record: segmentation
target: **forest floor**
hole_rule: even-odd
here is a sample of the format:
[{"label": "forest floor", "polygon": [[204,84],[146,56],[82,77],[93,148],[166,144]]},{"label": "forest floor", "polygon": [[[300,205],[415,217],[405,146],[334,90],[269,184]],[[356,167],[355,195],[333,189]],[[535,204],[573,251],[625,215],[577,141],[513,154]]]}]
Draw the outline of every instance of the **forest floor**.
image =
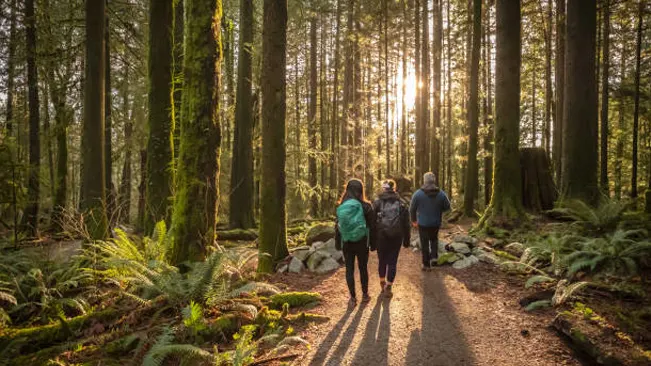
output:
[{"label": "forest floor", "polygon": [[[273,281],[287,284],[293,290],[321,292],[324,301],[311,311],[329,316],[331,321],[304,330],[302,336],[312,344],[311,350],[293,364],[308,365],[519,365],[577,365],[581,364],[572,351],[549,327],[554,315],[552,311],[533,314],[525,312],[518,303],[524,292],[521,280],[509,276],[493,265],[482,263],[464,270],[457,270],[449,266],[437,267],[430,272],[421,271],[420,253],[404,248],[400,254],[393,298],[389,299],[381,295],[377,272],[377,255],[372,252],[369,264],[369,291],[372,301],[348,307],[348,292],[345,280],[345,269],[341,268],[332,274],[320,276],[307,273],[277,275]],[[453,234],[451,229],[441,231],[440,238],[444,240]]]}]

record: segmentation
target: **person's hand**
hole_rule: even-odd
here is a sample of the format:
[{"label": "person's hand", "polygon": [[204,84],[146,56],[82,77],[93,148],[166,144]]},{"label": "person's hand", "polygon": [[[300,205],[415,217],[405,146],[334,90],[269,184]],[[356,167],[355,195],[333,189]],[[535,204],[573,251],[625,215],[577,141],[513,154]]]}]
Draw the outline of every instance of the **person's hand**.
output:
[{"label": "person's hand", "polygon": [[371,247],[370,250],[372,252],[376,251],[376,247]]},{"label": "person's hand", "polygon": [[417,228],[418,226],[418,225],[417,221],[412,222],[411,224],[413,228]]}]

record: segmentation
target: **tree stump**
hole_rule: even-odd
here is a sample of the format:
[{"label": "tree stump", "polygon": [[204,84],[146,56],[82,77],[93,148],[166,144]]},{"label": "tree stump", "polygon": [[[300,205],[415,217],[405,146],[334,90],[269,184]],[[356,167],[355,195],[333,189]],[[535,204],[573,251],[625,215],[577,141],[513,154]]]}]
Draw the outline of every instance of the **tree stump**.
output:
[{"label": "tree stump", "polygon": [[543,148],[524,148],[520,150],[520,159],[522,182],[522,202],[524,207],[529,210],[535,212],[553,209],[554,203],[558,197],[558,193],[552,176],[550,160],[546,152]]}]

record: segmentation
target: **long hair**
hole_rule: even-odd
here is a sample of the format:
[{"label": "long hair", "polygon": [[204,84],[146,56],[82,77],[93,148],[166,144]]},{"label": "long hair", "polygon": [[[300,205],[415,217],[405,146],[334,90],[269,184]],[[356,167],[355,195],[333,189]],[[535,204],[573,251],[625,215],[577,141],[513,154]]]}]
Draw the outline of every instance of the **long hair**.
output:
[{"label": "long hair", "polygon": [[352,178],[348,180],[344,188],[344,190],[338,202],[340,204],[348,199],[356,199],[361,202],[368,202],[366,198],[365,193],[364,185],[362,181],[356,178]]}]

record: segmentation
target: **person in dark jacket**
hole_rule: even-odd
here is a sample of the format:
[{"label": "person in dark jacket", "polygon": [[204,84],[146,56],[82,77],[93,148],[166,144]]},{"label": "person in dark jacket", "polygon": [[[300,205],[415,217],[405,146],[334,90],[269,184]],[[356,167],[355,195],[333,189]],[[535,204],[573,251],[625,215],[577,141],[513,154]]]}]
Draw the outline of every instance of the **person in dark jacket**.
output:
[{"label": "person in dark jacket", "polygon": [[379,265],[378,271],[383,294],[388,297],[392,297],[392,286],[396,277],[397,267],[397,262],[401,246],[409,247],[410,241],[410,227],[409,214],[408,210],[402,202],[399,195],[395,190],[396,184],[394,180],[387,180],[382,183],[382,191],[373,204],[373,208],[376,214],[377,220],[376,226],[377,250]]},{"label": "person in dark jacket", "polygon": [[343,240],[340,230],[340,223],[338,218],[335,227],[335,242],[337,250],[343,250],[346,270],[346,279],[350,295],[350,304],[355,305],[357,301],[354,278],[354,272],[355,258],[357,258],[358,267],[360,272],[360,277],[362,292],[362,301],[366,302],[370,300],[368,293],[368,269],[369,249],[372,251],[376,250],[375,239],[375,230],[376,216],[371,204],[367,201],[364,190],[364,186],[361,180],[357,179],[350,179],[347,183],[344,191],[338,203],[338,207],[348,200],[356,200],[360,202],[363,210],[364,219],[366,224],[367,234],[359,240],[351,242]]},{"label": "person in dark jacket", "polygon": [[420,189],[416,191],[412,197],[410,208],[410,218],[414,227],[418,227],[421,245],[423,270],[429,270],[431,267],[431,261],[437,259],[438,255],[438,234],[442,221],[442,214],[446,211],[450,210],[450,202],[446,194],[436,184],[436,177],[433,173],[429,172],[424,174],[423,185]]}]

